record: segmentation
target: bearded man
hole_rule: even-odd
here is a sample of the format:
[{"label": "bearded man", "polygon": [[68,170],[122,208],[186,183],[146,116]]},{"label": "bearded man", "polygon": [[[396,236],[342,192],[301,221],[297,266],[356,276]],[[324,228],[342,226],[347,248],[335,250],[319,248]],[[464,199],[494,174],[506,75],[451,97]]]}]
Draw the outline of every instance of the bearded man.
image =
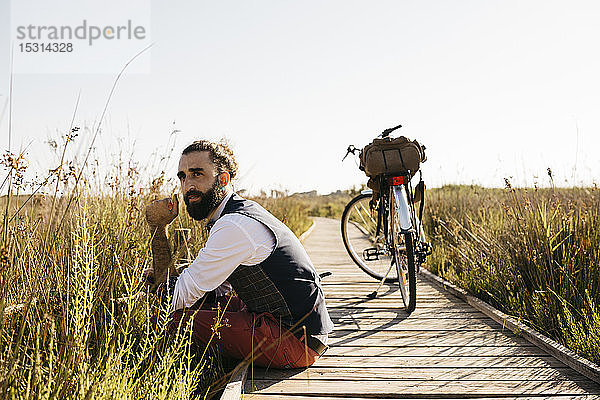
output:
[{"label": "bearded man", "polygon": [[[311,366],[327,348],[327,335],[334,329],[326,307],[319,278],[306,251],[291,230],[257,203],[243,198],[233,192],[231,181],[236,175],[238,167],[232,151],[226,143],[201,140],[192,143],[182,151],[177,174],[188,214],[195,220],[207,220],[208,239],[193,263],[177,276],[167,239],[166,228],[178,214],[177,196],[155,201],[146,207],[146,215],[152,235],[153,271],[155,286],[165,281],[167,275],[171,276],[172,305],[174,323],[193,318],[193,336],[196,341],[206,344],[210,337],[220,353],[235,359],[254,359],[254,364],[282,368],[293,368]],[[219,335],[213,335],[213,328],[221,311],[215,310],[215,304],[227,305],[223,319],[227,321],[226,325],[218,327]],[[231,286],[237,295],[224,294]]]}]

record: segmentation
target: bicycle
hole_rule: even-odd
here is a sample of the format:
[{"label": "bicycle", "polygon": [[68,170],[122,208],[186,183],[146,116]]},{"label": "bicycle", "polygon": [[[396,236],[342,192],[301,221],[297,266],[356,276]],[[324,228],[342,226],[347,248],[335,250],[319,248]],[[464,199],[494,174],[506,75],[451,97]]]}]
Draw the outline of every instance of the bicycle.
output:
[{"label": "bicycle", "polygon": [[[422,263],[431,252],[431,246],[426,240],[421,222],[423,210],[425,186],[420,172],[420,181],[413,190],[411,179],[417,171],[406,170],[395,173],[384,173],[373,178],[380,191],[364,190],[347,204],[341,218],[341,230],[343,242],[351,258],[364,272],[380,281],[379,286],[368,296],[374,298],[384,282],[392,283],[397,281],[406,311],[410,313],[416,308],[416,276]],[[398,126],[384,130],[378,137],[389,138],[390,133],[402,127]],[[354,156],[360,149],[350,145],[342,162],[351,152]],[[419,202],[419,215],[415,209],[415,205]]]}]

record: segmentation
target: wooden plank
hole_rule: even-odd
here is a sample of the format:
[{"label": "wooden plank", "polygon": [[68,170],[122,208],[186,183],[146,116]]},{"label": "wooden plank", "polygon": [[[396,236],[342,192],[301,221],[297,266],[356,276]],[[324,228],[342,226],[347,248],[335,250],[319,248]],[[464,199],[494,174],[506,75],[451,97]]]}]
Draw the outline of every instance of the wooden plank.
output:
[{"label": "wooden plank", "polygon": [[[362,291],[355,291],[347,295],[343,293],[333,293],[327,292],[325,295],[326,300],[332,299],[339,300],[345,300],[349,301],[352,300],[356,301],[360,300],[365,301],[367,300],[372,301],[377,301],[398,304],[398,308],[404,308],[402,304],[402,300],[400,296],[388,296],[379,294],[376,299],[372,300],[367,296],[374,291],[372,290],[366,290]],[[465,303],[454,299],[451,300],[442,298],[432,297],[425,298],[423,297],[417,297],[417,306],[424,304],[438,304],[442,305],[446,304],[451,305],[453,304],[460,305]]]},{"label": "wooden plank", "polygon": [[[372,293],[377,288],[377,284],[372,285],[363,285],[355,287],[335,286],[331,286],[323,288],[326,298],[330,297],[353,298],[360,298]],[[441,293],[422,293],[417,290],[417,299],[423,301],[448,301],[454,303],[463,303],[463,301],[456,297]],[[401,299],[401,295],[399,290],[396,286],[392,289],[381,287],[377,293],[377,298],[384,299],[390,298],[395,299]]]},{"label": "wooden plank", "polygon": [[373,345],[406,346],[421,344],[420,345],[454,346],[461,345],[479,346],[490,345],[503,346],[526,345],[530,343],[525,340],[518,337],[511,333],[507,333],[494,331],[489,332],[485,331],[468,332],[464,331],[394,331],[390,330],[376,331],[339,330],[332,332],[329,337],[329,344],[334,345],[349,344],[354,346]]},{"label": "wooden plank", "polygon": [[[379,282],[375,281],[371,282],[358,282],[349,280],[346,282],[333,282],[323,283],[322,287],[325,293],[339,292],[344,293],[350,293],[358,290],[363,291],[367,291],[370,289],[372,291],[378,287]],[[451,293],[437,289],[439,288],[432,287],[430,283],[417,284],[417,296],[428,297],[432,297],[437,296],[441,298],[460,299]],[[379,288],[378,293],[394,293],[398,292],[399,288],[398,284],[394,284],[390,285],[386,284]]]},{"label": "wooden plank", "polygon": [[350,367],[328,368],[316,367],[302,370],[268,370],[255,368],[253,374],[254,380],[272,379],[308,380],[313,379],[323,380],[350,381],[395,380],[434,380],[453,381],[457,380],[466,381],[484,381],[488,380],[541,382],[550,381],[561,381],[586,382],[588,379],[567,367],[561,368],[528,367],[522,368],[513,368],[509,367],[501,368],[464,368],[460,367],[454,368],[381,368]]},{"label": "wooden plank", "polygon": [[350,321],[346,320],[342,321],[334,320],[335,325],[332,332],[341,331],[373,331],[374,333],[382,331],[399,332],[405,331],[440,332],[454,332],[458,331],[471,332],[485,331],[496,332],[506,332],[502,327],[491,327],[480,321],[475,322],[471,324],[459,324],[453,325],[449,323],[440,324],[440,326],[433,324],[423,324],[411,323],[399,323],[395,320],[383,321],[381,323],[357,320],[358,321]]},{"label": "wooden plank", "polygon": [[[350,298],[362,298],[373,292],[377,287],[377,285],[362,285],[359,287],[354,288],[338,287],[329,287],[324,288],[325,297],[327,298],[331,297]],[[435,293],[418,293],[417,299],[428,300],[449,300],[460,304],[460,300],[453,296],[449,296],[439,295]],[[377,293],[377,297],[383,299],[388,298],[401,299],[401,294],[397,290],[387,291],[381,288]]]},{"label": "wooden plank", "polygon": [[350,319],[363,321],[390,320],[397,320],[406,324],[425,323],[430,323],[432,324],[439,323],[443,324],[445,320],[449,324],[457,324],[471,322],[476,322],[485,323],[493,327],[498,327],[502,326],[492,319],[486,316],[480,316],[479,314],[443,313],[422,312],[409,315],[403,310],[379,308],[372,311],[365,309],[358,311],[350,309],[330,309],[330,317],[338,319]]},{"label": "wooden plank", "polygon": [[[254,400],[342,400],[364,400],[376,398],[383,398],[384,395],[374,394],[370,397],[366,393],[364,397],[352,397],[312,396],[291,395],[279,394],[248,393],[243,395],[243,399]],[[474,400],[540,400],[541,398],[537,396],[528,396],[530,395],[516,396],[504,394],[502,397],[480,397],[476,395],[468,396],[461,396],[460,399],[468,398]],[[598,400],[598,395],[576,395],[572,396],[562,395],[544,395],[543,400]],[[441,398],[449,400],[457,400],[460,398],[452,397],[452,394],[445,395],[441,394],[434,398]],[[422,395],[411,397],[414,399],[433,398],[433,396]],[[395,397],[392,393],[388,398],[407,398],[398,393]]]},{"label": "wooden plank", "polygon": [[[330,299],[334,300],[359,301],[383,302],[387,303],[396,304],[398,308],[402,309],[404,308],[402,300],[400,296],[393,295],[393,296],[380,295],[375,299],[371,300],[368,296],[373,290],[366,290],[364,291],[355,291],[350,295],[346,295],[342,293],[325,293],[326,303]],[[464,302],[457,300],[452,300],[441,298],[428,297],[430,298],[417,297],[417,307],[423,305],[428,304],[451,305],[464,305]]]},{"label": "wooden plank", "polygon": [[[324,286],[323,289],[327,297],[328,294],[355,295],[358,293],[365,294],[373,292],[378,286],[378,282],[372,283],[365,283],[350,286],[346,284]],[[448,293],[433,291],[429,292],[419,291],[420,287],[417,285],[417,295],[426,298],[458,299],[456,297]],[[400,298],[401,294],[397,285],[392,286],[394,287],[388,287],[384,286],[380,288],[376,294],[380,297],[391,297],[389,296]]]},{"label": "wooden plank", "polygon": [[[405,309],[403,304],[398,301],[381,301],[377,299],[368,301],[364,299],[326,299],[326,305],[328,309],[332,308],[343,307],[348,308],[348,307],[377,308],[386,308],[390,310],[395,310],[399,312],[404,312]],[[438,312],[457,312],[473,310],[473,309],[464,304],[453,304],[447,303],[443,304],[437,303],[419,303],[414,313],[428,313],[432,314]]]},{"label": "wooden plank", "polygon": [[[363,300],[367,299],[371,300],[370,296],[375,289],[376,288],[364,288],[362,289],[358,289],[350,292],[338,291],[329,291],[325,292],[325,299],[350,300]],[[437,296],[417,296],[417,305],[426,303],[449,304],[466,304],[463,302],[454,298],[448,298]],[[376,300],[391,302],[399,302],[400,305],[402,301],[401,295],[395,293],[387,294],[379,291]]]},{"label": "wooden plank", "polygon": [[[332,274],[321,280],[321,284],[325,287],[332,285],[378,285],[380,281],[370,277],[361,271],[349,273],[347,269],[343,269],[349,267],[342,264],[333,269],[326,270]],[[417,282],[418,288],[422,287],[427,290],[440,290],[426,280],[418,279]],[[384,283],[385,286],[398,286],[397,281],[392,283]]]},{"label": "wooden plank", "polygon": [[[413,318],[422,318],[420,317],[434,318],[438,315],[445,316],[449,318],[453,318],[464,315],[465,317],[476,316],[487,318],[484,314],[470,307],[464,307],[456,306],[448,308],[436,310],[434,313],[431,309],[418,308],[409,315]],[[333,306],[327,302],[327,308],[330,313],[337,312],[352,313],[352,312],[369,314],[380,311],[391,312],[409,316],[403,309],[401,311],[396,307],[385,306],[349,305],[342,304]]]},{"label": "wooden plank", "polygon": [[[326,298],[362,298],[371,294],[377,288],[375,287],[362,286],[364,287],[349,290],[345,289],[330,289],[324,291]],[[462,303],[462,301],[452,296],[450,297],[443,296],[421,294],[417,296],[417,300],[423,302],[441,302]],[[377,298],[382,299],[397,299],[401,300],[400,292],[396,291],[396,290],[388,292],[381,290],[377,292]]]},{"label": "wooden plank", "polygon": [[432,346],[428,345],[418,346],[406,346],[402,347],[394,346],[364,346],[334,345],[326,351],[327,356],[377,356],[381,357],[400,356],[450,356],[473,357],[485,356],[492,357],[521,356],[543,356],[547,354],[535,346],[465,346],[461,345],[457,346]]},{"label": "wooden plank", "polygon": [[478,320],[476,319],[491,320],[486,316],[478,312],[468,313],[459,313],[455,312],[433,313],[428,312],[414,313],[409,315],[403,310],[397,310],[390,308],[384,308],[368,310],[366,309],[357,310],[353,308],[328,308],[329,314],[332,318],[351,317],[363,320],[381,319],[390,318],[403,317],[405,318],[410,317],[411,320],[419,320],[424,321],[429,320],[448,319],[471,320],[471,319]]},{"label": "wooden plank", "polygon": [[400,318],[378,319],[367,319],[353,318],[349,316],[332,318],[335,326],[334,330],[356,329],[363,330],[378,330],[391,328],[397,330],[414,330],[418,331],[435,330],[490,330],[503,331],[502,327],[493,320],[461,320],[457,319],[447,320],[441,319],[425,320]]},{"label": "wooden plank", "polygon": [[490,319],[486,315],[476,310],[467,308],[460,306],[447,307],[443,310],[433,312],[428,308],[417,308],[410,314],[406,313],[405,309],[395,304],[382,304],[378,307],[374,306],[367,307],[367,304],[363,305],[348,305],[342,304],[332,305],[330,301],[326,301],[327,307],[330,314],[361,315],[367,317],[371,316],[378,312],[392,312],[397,315],[409,316],[412,318],[438,318],[438,314],[444,317],[456,317],[457,314],[462,315],[466,318],[479,317],[477,318]]},{"label": "wooden plank", "polygon": [[342,356],[329,356],[326,352],[314,365],[315,367],[332,368],[347,365],[358,365],[375,369],[380,368],[415,367],[415,366],[431,368],[470,368],[479,367],[494,368],[519,367],[523,368],[544,367],[566,367],[561,362],[550,356],[526,357],[515,356],[507,357],[486,356],[472,357],[430,356],[397,356],[393,357],[363,356],[350,357],[346,355]]},{"label": "wooden plank", "polygon": [[[397,339],[386,337],[376,337],[367,333],[361,336],[357,336],[337,337],[329,341],[329,346],[334,346],[349,345],[358,347],[371,346],[381,346],[398,347],[414,345],[415,341],[408,337]],[[514,343],[510,338],[496,339],[477,338],[470,341],[473,346],[518,346],[523,344],[523,342]],[[437,341],[433,340],[423,343],[424,345],[428,344],[446,346],[460,346],[465,344],[464,339],[458,338],[444,338]]]},{"label": "wooden plank", "polygon": [[[378,287],[377,281],[372,283],[352,284],[348,283],[323,285],[323,289],[326,294],[331,293],[352,294],[358,291],[367,293],[372,292]],[[417,285],[417,296],[421,296],[425,298],[432,297],[437,297],[447,299],[462,300],[450,293],[434,289],[423,290],[427,287]],[[394,296],[401,297],[398,285],[389,286],[385,285],[378,289],[378,295],[383,296]]]},{"label": "wooden plank", "polygon": [[[322,285],[324,293],[331,293],[336,292],[345,293],[351,293],[358,290],[367,292],[375,290],[379,286],[379,282],[372,282],[354,283],[349,281],[347,282],[330,282],[326,285]],[[432,287],[430,283],[417,284],[417,296],[430,297],[438,296],[442,298],[461,300],[458,297],[451,293]],[[384,285],[380,287],[378,293],[383,295],[385,293],[396,293],[400,294],[399,288],[397,284],[392,285]]]},{"label": "wooden plank", "polygon": [[348,323],[338,324],[334,325],[333,332],[340,331],[371,332],[375,333],[383,331],[398,332],[476,332],[505,332],[505,330],[501,328],[479,327],[459,327],[455,329],[447,327],[436,327],[435,325],[418,327],[409,325],[405,326],[394,324],[381,324],[375,325],[366,323],[361,325],[352,324]]},{"label": "wooden plank", "polygon": [[359,381],[336,381],[312,379],[308,380],[260,380],[246,381],[245,392],[261,391],[261,393],[311,395],[330,395],[337,393],[347,396],[360,396],[366,394],[376,395],[386,397],[390,395],[406,397],[439,394],[500,396],[509,394],[565,395],[600,394],[598,388],[583,382],[559,381],[533,382],[527,381],[473,381],[463,382],[459,381],[387,380]]},{"label": "wooden plank", "polygon": [[[345,280],[339,281],[322,282],[322,286],[325,292],[333,290],[346,290],[350,291],[373,287],[378,287],[379,283],[378,281],[357,281],[356,277],[355,279],[349,277]],[[449,297],[456,297],[455,295],[446,291],[440,289],[432,285],[431,282],[423,281],[417,283],[417,295]],[[396,283],[391,284],[384,284],[380,289],[381,292],[397,292],[400,286]]]},{"label": "wooden plank", "polygon": [[442,319],[447,320],[481,320],[489,320],[485,315],[483,317],[476,313],[438,312],[440,313],[414,313],[413,315],[409,315],[403,310],[400,311],[392,309],[378,308],[371,312],[355,312],[351,309],[333,309],[329,308],[329,314],[331,318],[351,317],[362,320],[369,320],[401,317],[406,318],[410,317],[411,320],[417,320],[425,322],[429,320],[433,321]]},{"label": "wooden plank", "polygon": [[[334,287],[325,288],[324,291],[326,297],[357,297],[359,298],[371,294],[377,287],[377,285],[370,286],[365,285],[356,288]],[[426,301],[431,301],[435,300],[440,301],[450,301],[454,303],[459,303],[463,301],[453,296],[440,295],[433,293],[432,294],[418,293],[417,296],[417,300]],[[384,287],[377,292],[377,297],[383,299],[388,298],[401,299],[401,294],[397,289],[386,291]]]},{"label": "wooden plank", "polygon": [[[362,285],[359,287],[354,288],[338,287],[334,287],[324,288],[325,297],[356,298],[361,298],[373,293],[377,286],[377,285]],[[459,299],[454,296],[442,295],[435,293],[423,293],[419,292],[417,295],[417,300],[428,301],[436,300],[441,301],[450,301],[454,303],[465,303],[460,299]],[[401,299],[401,294],[397,289],[389,290],[385,290],[385,288],[381,288],[377,293],[377,298],[384,299]]]},{"label": "wooden plank", "polygon": [[[404,309],[401,297],[378,297],[374,299],[368,298],[365,291],[365,294],[361,296],[352,295],[344,296],[325,296],[326,304],[330,306],[330,303],[347,303],[355,305],[379,304],[383,305],[392,306],[399,309]],[[466,303],[458,301],[452,302],[448,301],[428,300],[417,303],[417,309],[420,308],[457,307],[461,307],[465,309],[470,309]]]}]

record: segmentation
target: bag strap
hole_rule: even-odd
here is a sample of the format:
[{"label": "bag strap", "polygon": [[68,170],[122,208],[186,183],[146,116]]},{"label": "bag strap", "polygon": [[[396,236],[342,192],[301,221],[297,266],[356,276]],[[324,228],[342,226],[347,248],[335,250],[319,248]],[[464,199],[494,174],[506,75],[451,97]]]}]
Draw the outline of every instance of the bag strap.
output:
[{"label": "bag strap", "polygon": [[421,199],[419,207],[419,221],[422,225],[422,217],[424,208],[425,196],[425,184],[422,178],[422,173],[423,172],[419,171],[420,175],[420,181],[418,185],[419,189],[421,193]]},{"label": "bag strap", "polygon": [[378,237],[380,233],[381,229],[383,213],[383,193],[381,189],[383,188],[383,176],[379,176],[379,186],[380,190],[379,192],[378,207],[377,226],[376,231],[376,235],[374,236]]},{"label": "bag strap", "polygon": [[406,167],[402,156],[402,152],[400,148],[397,149],[399,157],[401,162],[402,168],[406,170]]}]

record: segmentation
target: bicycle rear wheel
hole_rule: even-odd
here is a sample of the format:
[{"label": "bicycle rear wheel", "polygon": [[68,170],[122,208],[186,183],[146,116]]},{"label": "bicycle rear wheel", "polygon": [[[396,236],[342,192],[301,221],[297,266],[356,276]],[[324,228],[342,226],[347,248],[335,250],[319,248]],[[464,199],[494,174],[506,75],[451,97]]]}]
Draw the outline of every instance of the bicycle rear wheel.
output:
[{"label": "bicycle rear wheel", "polygon": [[382,226],[378,235],[376,235],[377,221],[377,210],[372,210],[369,204],[372,198],[372,194],[361,194],[350,201],[346,207],[342,215],[341,226],[341,230],[343,242],[352,260],[365,272],[376,279],[381,280],[387,274],[386,282],[392,283],[398,281],[397,269],[392,267],[392,256],[386,244]]},{"label": "bicycle rear wheel", "polygon": [[410,313],[416,308],[416,267],[413,236],[411,232],[403,232],[401,228],[395,195],[394,194],[394,187],[390,187],[390,204],[389,209],[390,233],[392,237],[392,243],[394,262],[396,266],[399,286],[405,308]]}]

